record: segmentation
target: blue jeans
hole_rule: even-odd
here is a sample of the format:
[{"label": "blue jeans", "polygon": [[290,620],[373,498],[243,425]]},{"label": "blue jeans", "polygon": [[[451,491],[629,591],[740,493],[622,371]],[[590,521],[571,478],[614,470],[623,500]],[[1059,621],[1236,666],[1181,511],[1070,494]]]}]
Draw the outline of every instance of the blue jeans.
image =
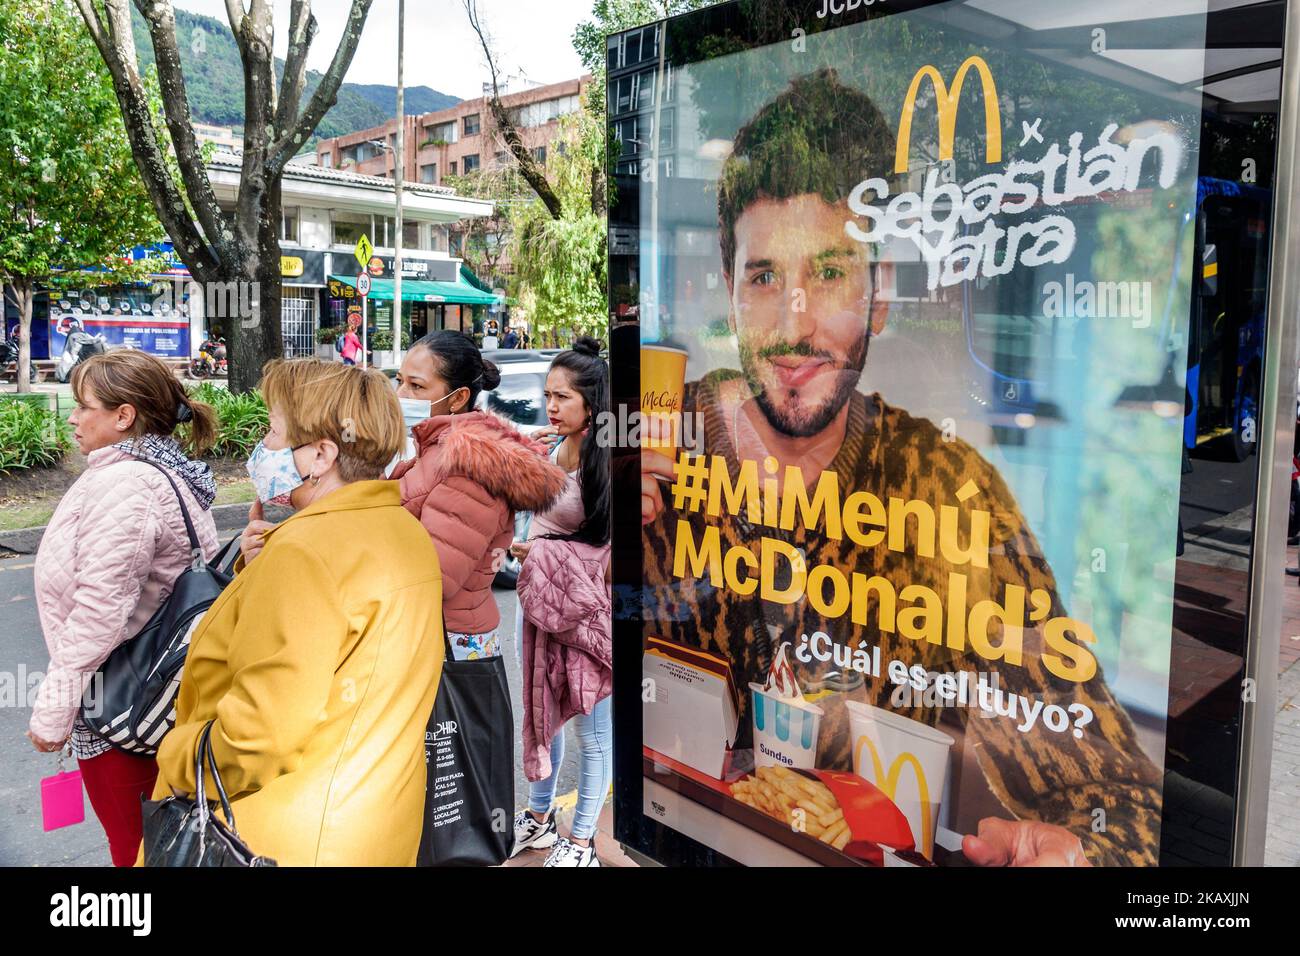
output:
[{"label": "blue jeans", "polygon": [[[581,754],[578,794],[571,834],[573,838],[584,840],[592,838],[596,831],[598,818],[612,779],[612,697],[606,697],[597,703],[590,715],[578,714],[572,720]],[[529,789],[529,809],[538,815],[550,811],[565,750],[564,730],[562,726],[552,739],[550,752],[552,768],[551,775],[545,780],[531,783]]]}]

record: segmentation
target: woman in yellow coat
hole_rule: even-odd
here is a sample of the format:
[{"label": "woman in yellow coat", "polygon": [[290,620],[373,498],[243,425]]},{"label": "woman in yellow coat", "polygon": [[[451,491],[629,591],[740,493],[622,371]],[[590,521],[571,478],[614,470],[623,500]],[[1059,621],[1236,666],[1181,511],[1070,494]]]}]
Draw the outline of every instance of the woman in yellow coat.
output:
[{"label": "woman in yellow coat", "polygon": [[378,480],[405,440],[398,398],[382,373],[310,359],[268,363],[262,384],[272,426],[248,463],[261,502],[288,500],[297,513],[274,527],[256,523],[264,544],[210,608],[192,637],[179,691],[176,726],[161,743],[155,800],[175,791],[193,796],[195,755],[202,728],[213,720],[212,749],[241,836],[253,852],[286,865],[414,865],[422,829],[426,779],[423,736],[433,706],[444,654],[439,566],[435,549],[419,521],[402,507],[397,483]]}]

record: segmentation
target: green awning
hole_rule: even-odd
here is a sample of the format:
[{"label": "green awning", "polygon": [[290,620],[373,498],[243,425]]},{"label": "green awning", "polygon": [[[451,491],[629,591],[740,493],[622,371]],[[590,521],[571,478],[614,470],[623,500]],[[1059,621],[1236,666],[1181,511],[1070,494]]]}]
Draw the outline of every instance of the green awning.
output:
[{"label": "green awning", "polygon": [[[481,291],[462,281],[454,282],[402,279],[402,301],[479,305],[490,305],[496,302],[495,296]],[[368,296],[371,300],[393,301],[393,280],[389,278],[373,278]],[[355,289],[357,276],[332,275],[328,278]]]},{"label": "green awning", "polygon": [[460,281],[466,283],[483,292],[491,294],[493,289],[484,282],[467,266],[462,262],[459,268]]}]

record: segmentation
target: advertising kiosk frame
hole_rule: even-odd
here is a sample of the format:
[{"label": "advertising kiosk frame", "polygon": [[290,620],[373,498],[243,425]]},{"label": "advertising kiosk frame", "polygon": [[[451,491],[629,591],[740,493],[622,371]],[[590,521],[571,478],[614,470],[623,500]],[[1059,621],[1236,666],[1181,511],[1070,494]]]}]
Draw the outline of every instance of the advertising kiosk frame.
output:
[{"label": "advertising kiosk frame", "polygon": [[[692,325],[695,309],[716,319],[711,334],[726,347],[727,331],[717,318],[717,302],[731,299],[731,339],[745,352],[744,329],[737,333],[736,314],[752,306],[739,304],[730,273],[736,264],[724,262],[721,281],[712,273],[695,275],[685,264],[692,243],[717,243],[713,207],[701,212],[701,195],[713,202],[749,174],[731,161],[745,133],[734,132],[749,119],[757,129],[760,101],[736,108],[721,93],[709,100],[707,63],[729,58],[739,76],[758,76],[745,55],[769,49],[803,53],[844,38],[845,49],[868,46],[852,36],[889,36],[891,17],[915,30],[934,29],[941,41],[909,60],[900,54],[893,63],[908,63],[903,80],[915,70],[917,88],[927,70],[936,78],[934,95],[920,98],[913,89],[899,119],[897,102],[855,73],[843,82],[881,96],[880,112],[898,135],[900,156],[923,149],[921,128],[931,134],[938,107],[938,158],[919,171],[901,158],[891,187],[901,191],[909,181],[918,193],[931,168],[950,161],[931,184],[961,182],[960,163],[989,164],[995,159],[990,102],[1015,111],[1016,122],[999,130],[1000,148],[1019,157],[1042,151],[1043,133],[1019,113],[1015,94],[995,90],[993,76],[1015,57],[1043,65],[1044,74],[1054,81],[1076,68],[1081,84],[1127,83],[1143,69],[1142,51],[1172,54],[1160,36],[1185,29],[1195,19],[1203,30],[1204,69],[1188,76],[1153,69],[1143,76],[1162,91],[1178,86],[1177,101],[1200,126],[1190,150],[1199,165],[1148,189],[1145,179],[1133,192],[1189,189],[1184,222],[1202,231],[1172,233],[1174,276],[1163,296],[1174,374],[1148,386],[1125,388],[1115,403],[1170,418],[1169,402],[1186,403],[1181,490],[1163,527],[1168,560],[1144,569],[1134,559],[1127,576],[1168,592],[1160,605],[1173,615],[1163,632],[1147,623],[1149,642],[1132,636],[1128,619],[1114,628],[1130,636],[1115,639],[1116,650],[1098,652],[1113,689],[1101,695],[1119,710],[1119,723],[1127,727],[1126,709],[1136,715],[1127,746],[1138,739],[1150,758],[1143,765],[1156,795],[1151,813],[1141,825],[1124,822],[1114,796],[1096,797],[1096,807],[1075,807],[1090,816],[1097,849],[1094,862],[1172,865],[1258,865],[1263,862],[1282,611],[1291,449],[1296,437],[1297,319],[1300,315],[1300,189],[1295,178],[1300,156],[1300,60],[1289,54],[1300,48],[1300,10],[1295,3],[1240,3],[1206,12],[1208,5],[1170,1],[1142,9],[1142,22],[1112,3],[1084,12],[1059,4],[1027,4],[1012,0],[926,2],[902,0],[834,4],[737,0],[608,37],[610,139],[617,143],[616,194],[609,211],[610,309],[612,320],[610,356],[615,416],[640,411],[642,424],[664,396],[662,366],[656,363],[651,384],[646,346],[689,353],[685,385],[714,371],[713,359],[698,345],[703,325]],[[760,773],[758,713],[767,701],[779,708],[788,697],[773,696],[770,670],[779,644],[793,657],[800,636],[806,653],[808,635],[767,625],[776,639],[742,667],[739,650],[729,664],[715,640],[690,640],[689,633],[727,625],[715,606],[692,624],[681,624],[688,611],[678,604],[672,613],[652,585],[648,562],[654,560],[642,524],[642,453],[633,442],[622,442],[614,449],[614,601],[615,835],[635,858],[669,865],[802,864],[969,865],[971,859],[962,838],[987,811],[963,811],[959,801],[975,790],[978,767],[975,756],[954,759],[944,795],[923,796],[921,817],[913,812],[895,780],[881,789],[891,800],[890,816],[872,816],[867,841],[857,825],[853,837],[820,846],[801,829],[799,809],[763,807],[768,801],[748,798],[751,786],[762,789],[769,775]],[[1017,365],[1001,352],[981,349],[981,292],[990,286],[986,278],[947,282],[936,259],[928,287],[912,289],[918,316],[936,302],[960,312],[971,363],[1001,393],[986,401],[989,439],[978,454],[1004,462],[1031,536],[1036,534],[1053,564],[1070,548],[1069,531],[1061,532],[1063,544],[1054,543],[1052,512],[1037,500],[1032,481],[1017,482],[1017,463],[1034,463],[1032,451],[1019,450],[1024,432],[1079,417],[1083,404],[1068,407],[1030,366],[1039,356]],[[661,740],[677,740],[674,755],[648,748],[645,715],[657,688],[645,661],[658,654],[656,665],[690,675],[685,683],[708,683],[710,672],[719,679],[720,695],[740,704],[742,714],[730,714],[734,727],[722,734],[754,750],[754,763],[739,763],[730,748],[714,768],[711,755],[695,753],[679,724],[666,723],[655,730]],[[1260,304],[1255,317],[1241,320],[1233,335],[1238,343],[1253,338],[1253,359],[1244,361],[1239,343],[1234,386],[1230,360],[1214,354],[1197,322],[1200,313],[1215,337],[1233,317],[1223,288],[1231,283]],[[816,763],[780,755],[775,758],[782,781],[794,773],[829,801],[830,786],[848,818],[847,764],[831,766],[818,754]],[[1265,290],[1242,279],[1212,283],[1216,254],[1243,263],[1238,242],[1228,243],[1223,223],[1231,218],[1257,245],[1256,276],[1267,276]],[[1225,163],[1239,163],[1234,138],[1248,128],[1263,129],[1271,155],[1250,155],[1251,177],[1232,182],[1224,173]],[[1002,819],[1021,819],[1026,803],[1014,788],[991,783],[982,806],[1003,805]],[[1153,144],[1178,122],[1132,121],[1117,136]],[[1250,76],[1264,90],[1275,84],[1276,93],[1251,102],[1235,101],[1224,83]],[[708,595],[716,586],[689,568],[678,576],[673,595]],[[1203,490],[1211,475],[1238,495],[1209,517]],[[961,139],[984,119],[984,145],[953,157],[953,138]],[[810,713],[839,687],[830,682],[817,694],[806,689],[793,714]],[[1089,49],[1099,66],[1079,68],[1079,57],[1052,54],[1068,43]],[[1096,552],[1102,550],[1101,571],[1105,571],[1105,549],[1095,549],[1092,569],[1070,566],[1075,584],[1098,571]],[[904,279],[881,281],[873,268],[871,279],[898,302]],[[890,827],[906,816],[912,840],[890,843]],[[1194,249],[1199,270],[1195,277],[1178,279],[1184,255]],[[1100,228],[1074,205],[1069,208],[1080,234]],[[1035,731],[1023,731],[1009,746],[1008,767],[1020,743],[1031,752]],[[1100,607],[1081,584],[1064,603]],[[740,447],[744,399],[739,412],[729,411],[734,445]],[[665,407],[689,412],[690,398],[683,402],[679,371],[678,386]],[[905,271],[913,285],[925,285],[925,262]],[[941,716],[925,733],[948,737],[949,717]],[[692,448],[690,439],[674,434],[668,453]],[[746,368],[750,388],[760,392],[758,364]],[[1176,476],[1176,447],[1173,467],[1167,454],[1155,471]],[[1114,840],[1104,838],[1108,808],[1116,816]],[[900,349],[906,334],[897,339],[880,338],[880,349]],[[1045,102],[1069,102],[1070,90],[1043,95]],[[1105,262],[1105,243],[1097,238],[1092,263]],[[1232,69],[1211,68],[1220,56],[1236,56]],[[1057,685],[1050,677],[1037,701],[1048,702]],[[1156,662],[1139,666],[1132,661],[1135,647]],[[664,502],[671,501],[671,478],[658,482]],[[751,188],[772,203],[790,198],[765,194],[761,182]],[[1197,374],[1221,376],[1213,385],[1198,385]],[[789,354],[819,356],[820,343]],[[1072,588],[1057,566],[1056,579],[1062,593]],[[1046,142],[1058,135],[1064,150],[1063,126],[1055,125]],[[693,95],[696,114],[677,107]],[[856,178],[864,180],[884,173],[864,168]],[[973,66],[954,59],[974,49]],[[706,183],[702,169],[717,172],[717,183]],[[757,152],[735,161],[757,166]],[[882,331],[869,317],[868,339]],[[893,718],[877,717],[877,735]],[[996,59],[1007,45],[1017,47],[1006,59]],[[861,706],[853,713],[880,712],[880,707]],[[1219,111],[1231,122],[1215,129]],[[700,414],[717,427],[725,418]],[[1026,708],[1037,699],[1028,691],[1022,699]],[[1105,348],[1084,336],[1085,348]],[[1084,723],[1074,738],[1093,733]],[[1092,138],[1098,134],[1080,122],[1079,128]],[[983,83],[984,113],[976,90]],[[658,398],[652,401],[645,390],[653,385]],[[1090,389],[1094,383],[1081,378],[1075,383]],[[1096,705],[1099,698],[1072,697]],[[1134,320],[1133,329],[1144,330],[1143,320]],[[1209,556],[1214,551],[1232,552],[1221,558]],[[869,215],[859,224],[883,221]],[[981,50],[995,63],[990,71]],[[707,123],[698,116],[714,109]],[[989,779],[1007,776],[1003,767]],[[849,202],[863,201],[860,189]],[[826,203],[836,198],[823,188]],[[725,137],[716,133],[732,122]],[[809,673],[796,667],[802,681]],[[783,824],[772,828],[774,814]],[[848,840],[849,855],[839,848]],[[674,215],[681,226],[672,232]],[[871,776],[862,770],[853,779]],[[714,713],[707,708],[689,714]]]}]

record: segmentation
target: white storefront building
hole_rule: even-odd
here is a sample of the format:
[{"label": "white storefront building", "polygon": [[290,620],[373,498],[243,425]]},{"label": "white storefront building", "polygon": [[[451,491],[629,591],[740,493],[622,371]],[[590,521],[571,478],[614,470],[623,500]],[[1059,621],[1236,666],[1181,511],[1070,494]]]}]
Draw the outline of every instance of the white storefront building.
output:
[{"label": "white storefront building", "polygon": [[[342,317],[329,314],[341,305],[328,294],[330,275],[356,275],[360,268],[354,254],[358,239],[365,234],[382,264],[382,276],[391,280],[396,235],[394,182],[388,179],[315,166],[290,163],[283,175],[281,241],[283,282],[282,323],[286,355],[308,355],[314,351],[316,331],[322,323],[335,326]],[[450,188],[406,181],[403,192],[403,280],[461,283],[461,260],[448,254],[449,226],[463,219],[492,215],[492,201],[461,197]],[[206,169],[220,206],[229,211],[235,207],[242,160],[235,153],[216,152]],[[196,353],[208,330],[201,308],[189,309],[191,353]]]}]

